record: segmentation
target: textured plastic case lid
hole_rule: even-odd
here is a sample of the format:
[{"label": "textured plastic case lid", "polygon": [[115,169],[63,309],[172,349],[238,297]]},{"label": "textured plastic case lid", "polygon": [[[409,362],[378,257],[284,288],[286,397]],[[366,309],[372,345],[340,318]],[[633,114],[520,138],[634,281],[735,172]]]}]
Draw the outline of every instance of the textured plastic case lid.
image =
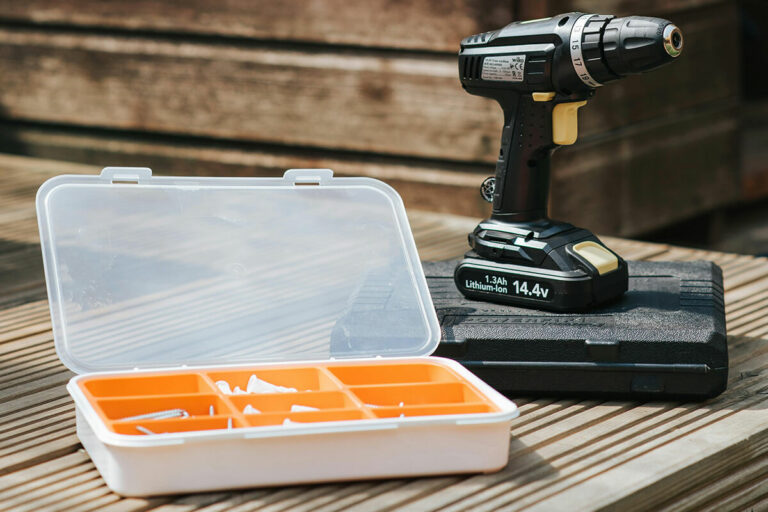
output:
[{"label": "textured plastic case lid", "polygon": [[153,177],[147,168],[105,168],[100,176],[64,175],[48,180],[38,191],[37,208],[56,350],[64,363],[76,373],[146,368],[348,358],[426,356],[434,351],[439,341],[440,330],[402,202],[392,187],[371,178],[336,178],[326,169],[288,170],[282,178],[235,178]]}]

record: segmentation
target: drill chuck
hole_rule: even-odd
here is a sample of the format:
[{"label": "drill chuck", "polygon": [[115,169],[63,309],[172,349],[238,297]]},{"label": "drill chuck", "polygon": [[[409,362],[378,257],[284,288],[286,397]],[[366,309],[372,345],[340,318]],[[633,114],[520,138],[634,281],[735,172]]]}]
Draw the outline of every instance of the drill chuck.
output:
[{"label": "drill chuck", "polygon": [[660,18],[633,16],[620,18],[598,15],[581,15],[574,24],[570,36],[570,57],[574,69],[584,85],[594,88],[627,75],[642,73],[655,69],[669,62],[681,54],[683,46],[683,38],[680,29],[668,21]]},{"label": "drill chuck", "polygon": [[680,55],[683,45],[682,33],[676,26],[663,19],[636,16],[612,19],[606,25],[603,33],[602,46],[605,62],[612,72],[621,77],[631,74],[636,74],[649,71],[669,62]]},{"label": "drill chuck", "polygon": [[679,56],[683,48],[683,40],[682,33],[678,27],[672,24],[670,24],[664,27],[663,36],[664,46],[665,50],[671,57],[675,58]]}]

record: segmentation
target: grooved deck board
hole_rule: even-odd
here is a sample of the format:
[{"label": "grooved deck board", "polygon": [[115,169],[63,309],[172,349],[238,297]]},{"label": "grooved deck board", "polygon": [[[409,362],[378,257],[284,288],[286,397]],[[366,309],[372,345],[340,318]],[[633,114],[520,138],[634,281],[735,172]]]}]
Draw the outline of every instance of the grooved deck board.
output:
[{"label": "grooved deck board", "polygon": [[[731,362],[729,388],[722,396],[702,403],[529,399],[517,400],[522,415],[512,424],[509,466],[494,474],[323,484],[140,499],[124,499],[108,491],[74,433],[74,407],[63,385],[73,374],[61,365],[54,350],[44,286],[33,200],[36,187],[49,176],[65,172],[95,172],[94,167],[0,155],[0,170],[5,178],[0,184],[0,283],[12,285],[0,298],[0,510],[59,510],[152,511],[345,510],[542,510],[565,509],[662,510],[737,510],[750,507],[764,508],[768,502],[768,371],[768,322],[762,312],[768,303],[768,259],[683,248],[605,237],[607,244],[629,259],[674,260],[710,259],[723,266]],[[474,228],[477,219],[412,211],[408,212],[422,259],[454,258],[464,252],[466,232]],[[137,336],[159,319],[148,316],[146,325],[136,327]]]}]

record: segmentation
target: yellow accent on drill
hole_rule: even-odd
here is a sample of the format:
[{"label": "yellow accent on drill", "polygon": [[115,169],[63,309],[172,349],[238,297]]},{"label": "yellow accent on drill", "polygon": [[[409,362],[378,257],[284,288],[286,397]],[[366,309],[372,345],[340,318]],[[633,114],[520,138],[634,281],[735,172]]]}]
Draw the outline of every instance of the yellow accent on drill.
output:
[{"label": "yellow accent on drill", "polygon": [[550,101],[555,98],[556,92],[536,92],[532,93],[533,102],[543,102]]},{"label": "yellow accent on drill", "polygon": [[574,245],[572,250],[582,257],[598,270],[601,275],[612,271],[618,269],[618,257],[603,246],[597,243],[590,241],[586,241]]},{"label": "yellow accent on drill", "polygon": [[578,126],[577,109],[586,104],[586,101],[559,103],[553,109],[552,115],[553,137],[553,143],[560,145],[568,145],[572,144],[576,141],[578,134]]}]

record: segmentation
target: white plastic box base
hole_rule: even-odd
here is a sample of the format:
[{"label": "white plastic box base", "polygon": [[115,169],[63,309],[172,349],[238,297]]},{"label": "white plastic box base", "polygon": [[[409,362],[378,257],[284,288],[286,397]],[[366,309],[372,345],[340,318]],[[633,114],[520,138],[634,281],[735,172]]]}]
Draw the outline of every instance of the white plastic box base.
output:
[{"label": "white plastic box base", "polygon": [[[349,480],[497,471],[505,466],[508,460],[511,420],[519,414],[513,404],[454,361],[430,357],[379,361],[350,361],[343,364],[389,365],[426,362],[451,369],[493,404],[498,411],[479,414],[456,414],[310,423],[297,426],[254,427],[154,435],[121,435],[108,431],[76,383],[94,374],[74,377],[68,387],[77,405],[77,434],[110,489],[122,495],[135,496],[211,491],[226,489]],[[154,372],[113,372],[103,376],[136,375]],[[278,368],[286,365],[258,365],[251,370]]]}]

